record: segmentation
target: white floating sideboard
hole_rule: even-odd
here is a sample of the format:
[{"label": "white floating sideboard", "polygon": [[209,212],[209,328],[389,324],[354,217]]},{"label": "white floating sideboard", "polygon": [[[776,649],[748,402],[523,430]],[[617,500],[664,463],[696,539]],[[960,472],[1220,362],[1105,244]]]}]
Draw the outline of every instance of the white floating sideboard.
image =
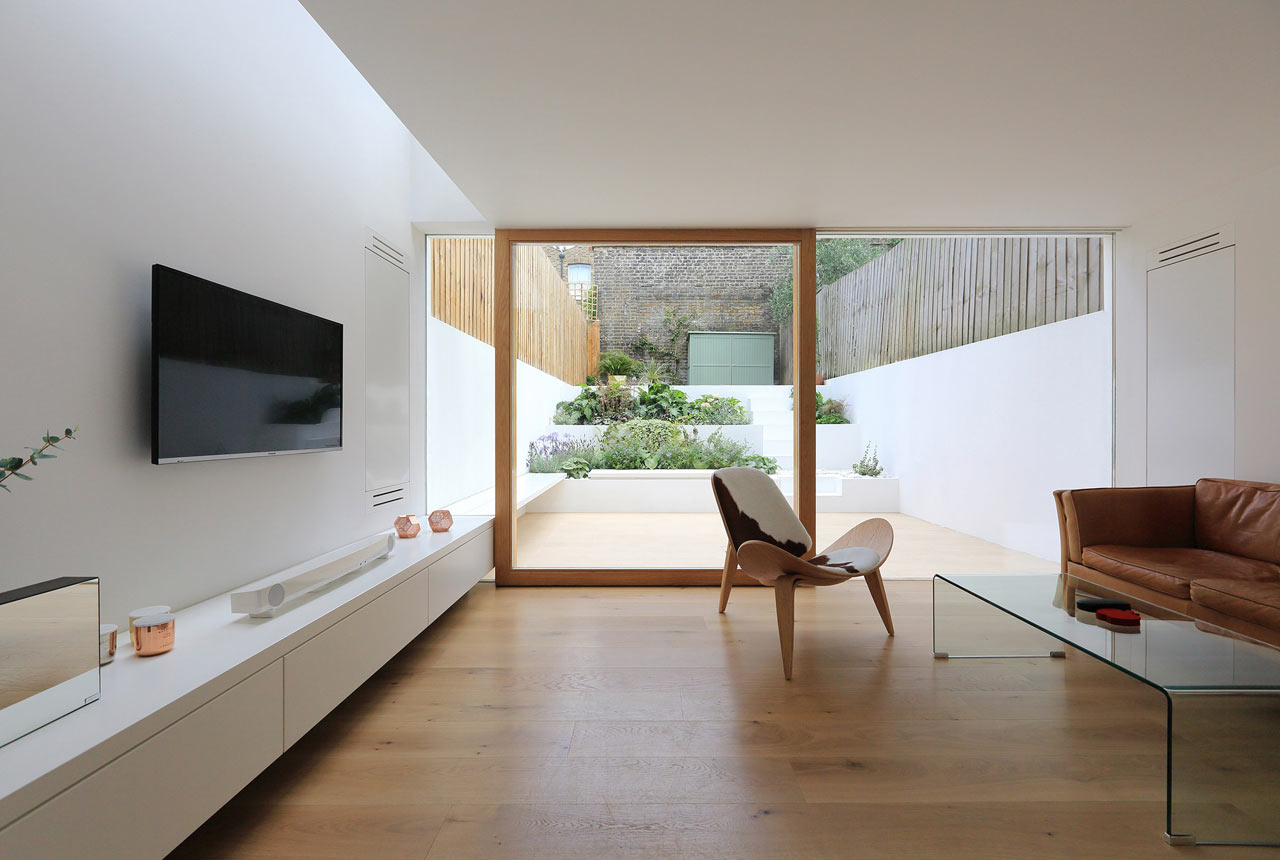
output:
[{"label": "white floating sideboard", "polygon": [[276,618],[260,619],[232,614],[225,593],[177,613],[177,645],[170,654],[140,659],[125,647],[102,672],[102,699],[0,749],[0,856],[6,860],[161,859],[492,570],[492,518],[460,515],[450,532],[398,541],[391,555],[299,601]]}]

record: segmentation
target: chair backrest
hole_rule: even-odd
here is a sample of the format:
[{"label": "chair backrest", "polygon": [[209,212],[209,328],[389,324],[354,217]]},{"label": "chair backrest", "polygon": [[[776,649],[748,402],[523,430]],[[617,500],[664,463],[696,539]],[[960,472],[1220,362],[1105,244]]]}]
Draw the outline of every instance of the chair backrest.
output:
[{"label": "chair backrest", "polygon": [[714,471],[712,478],[712,487],[728,537],[735,550],[745,542],[755,540],[767,542],[800,557],[812,547],[813,540],[790,506],[778,485],[766,474],[756,469],[743,467],[733,467]]}]

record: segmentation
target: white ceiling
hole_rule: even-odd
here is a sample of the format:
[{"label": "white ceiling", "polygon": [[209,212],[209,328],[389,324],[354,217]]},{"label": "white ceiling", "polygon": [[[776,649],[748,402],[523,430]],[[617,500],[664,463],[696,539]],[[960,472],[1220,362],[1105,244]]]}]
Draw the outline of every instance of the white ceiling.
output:
[{"label": "white ceiling", "polygon": [[301,0],[306,7],[485,217],[496,226],[820,226],[835,227],[1124,226],[1147,211],[1280,163],[1280,0],[891,0],[711,2],[700,0],[489,2],[485,0]]}]

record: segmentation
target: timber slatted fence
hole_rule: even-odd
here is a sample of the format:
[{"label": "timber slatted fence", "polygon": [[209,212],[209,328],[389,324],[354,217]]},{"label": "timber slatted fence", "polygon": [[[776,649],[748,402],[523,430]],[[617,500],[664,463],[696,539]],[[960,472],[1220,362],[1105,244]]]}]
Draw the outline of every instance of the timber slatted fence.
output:
[{"label": "timber slatted fence", "polygon": [[[512,275],[515,298],[515,333],[518,359],[572,384],[581,384],[589,372],[590,324],[565,283],[540,246],[516,245],[513,252]],[[430,259],[432,316],[492,346],[493,342],[493,240],[488,238],[432,238]]]},{"label": "timber slatted fence", "polygon": [[827,379],[1102,310],[1102,240],[1098,238],[1052,237],[977,237],[931,238],[907,238],[882,255],[818,292],[820,370]]}]

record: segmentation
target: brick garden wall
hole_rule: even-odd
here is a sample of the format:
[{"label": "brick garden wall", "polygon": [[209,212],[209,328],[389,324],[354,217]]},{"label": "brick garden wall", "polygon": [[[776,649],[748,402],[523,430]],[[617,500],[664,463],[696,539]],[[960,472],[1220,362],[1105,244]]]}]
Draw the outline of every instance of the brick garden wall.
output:
[{"label": "brick garden wall", "polygon": [[[632,344],[641,334],[665,348],[669,341],[663,322],[667,310],[692,316],[691,330],[712,331],[778,331],[764,304],[775,285],[791,268],[790,248],[752,247],[662,247],[596,246],[592,253],[593,280],[598,287],[601,350],[631,351]],[[687,381],[687,344],[681,348],[677,380]]]}]

